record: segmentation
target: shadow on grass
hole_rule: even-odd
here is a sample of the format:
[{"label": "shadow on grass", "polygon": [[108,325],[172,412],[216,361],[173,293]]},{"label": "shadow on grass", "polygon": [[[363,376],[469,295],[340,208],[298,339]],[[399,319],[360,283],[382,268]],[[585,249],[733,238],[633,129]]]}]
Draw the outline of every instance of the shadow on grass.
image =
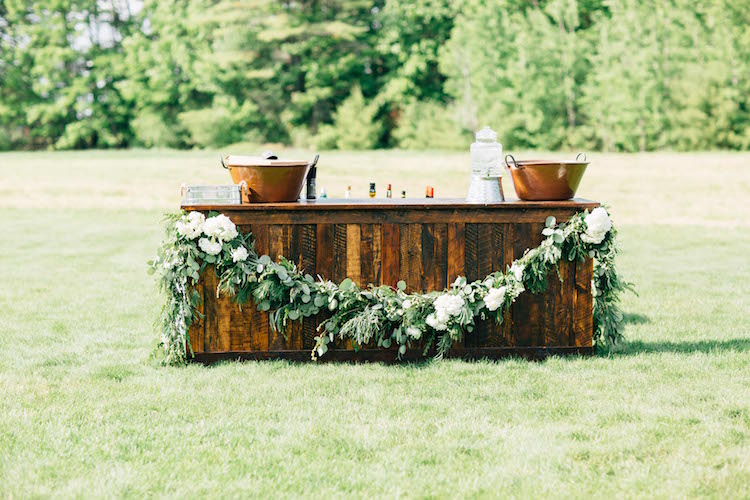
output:
[{"label": "shadow on grass", "polygon": [[643,314],[635,313],[625,313],[623,316],[623,322],[626,324],[640,325],[641,324],[647,324],[651,323],[651,319],[647,316]]},{"label": "shadow on grass", "polygon": [[630,356],[645,353],[683,353],[687,354],[696,352],[711,353],[734,351],[742,352],[746,351],[750,351],[750,338],[746,339],[710,340],[689,342],[657,342],[627,341],[623,347],[623,350],[612,354],[614,356]]}]

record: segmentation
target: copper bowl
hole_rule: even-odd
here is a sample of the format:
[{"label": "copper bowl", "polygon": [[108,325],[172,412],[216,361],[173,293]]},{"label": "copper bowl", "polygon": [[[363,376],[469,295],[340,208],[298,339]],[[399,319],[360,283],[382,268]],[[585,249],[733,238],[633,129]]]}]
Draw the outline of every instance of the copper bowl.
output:
[{"label": "copper bowl", "polygon": [[[505,161],[510,171],[515,191],[519,199],[531,201],[564,200],[573,198],[589,163],[586,159],[585,153],[579,153],[574,161],[515,160],[512,155],[506,155]],[[583,155],[583,161],[578,160]]]},{"label": "copper bowl", "polygon": [[243,203],[265,203],[297,201],[305,181],[308,169],[312,166],[312,162],[247,156],[227,156],[222,158],[222,165],[228,169],[234,183],[239,184],[244,180],[247,185],[247,191],[243,193]]}]

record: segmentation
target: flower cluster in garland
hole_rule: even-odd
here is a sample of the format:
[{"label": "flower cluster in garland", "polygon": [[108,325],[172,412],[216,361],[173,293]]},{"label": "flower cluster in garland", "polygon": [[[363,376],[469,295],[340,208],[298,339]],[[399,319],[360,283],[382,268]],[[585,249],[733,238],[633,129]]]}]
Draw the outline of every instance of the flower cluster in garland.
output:
[{"label": "flower cluster in garland", "polygon": [[289,322],[327,311],[330,316],[320,324],[312,359],[324,355],[335,338],[351,339],[357,347],[373,343],[385,348],[398,344],[399,358],[413,345],[419,342],[426,353],[435,346],[438,357],[443,357],[454,343],[473,330],[477,319],[494,318],[501,323],[505,312],[520,294],[527,290],[534,294],[545,290],[549,273],[563,260],[582,261],[589,256],[595,261],[592,288],[594,299],[594,339],[597,344],[615,344],[622,339],[623,316],[618,306],[618,295],[630,286],[619,279],[614,265],[616,232],[605,209],[601,207],[572,216],[567,222],[558,224],[554,217],[547,218],[543,234],[546,238],[538,247],[528,250],[506,270],[494,272],[483,279],[468,283],[464,277],[458,277],[448,290],[425,293],[406,293],[404,281],[395,288],[385,285],[360,288],[348,278],[339,284],[305,274],[281,255],[276,263],[268,255],[258,256],[254,250],[251,235],[240,233],[230,219],[223,215],[212,213],[207,217],[197,211],[168,217],[167,236],[159,250],[157,258],[149,264],[167,298],[161,317],[161,342],[167,364],[183,364],[192,353],[188,333],[189,325],[198,317],[197,306],[201,303],[195,285],[206,266],[213,266],[219,281],[216,293],[232,296],[240,306],[252,299],[260,310],[269,312],[271,323],[277,331],[285,332]]}]

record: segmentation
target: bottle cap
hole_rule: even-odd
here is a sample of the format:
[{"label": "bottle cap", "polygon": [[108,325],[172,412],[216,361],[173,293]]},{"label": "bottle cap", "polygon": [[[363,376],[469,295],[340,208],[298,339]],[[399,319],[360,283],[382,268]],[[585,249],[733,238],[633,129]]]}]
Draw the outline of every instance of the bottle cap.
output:
[{"label": "bottle cap", "polygon": [[375,182],[371,182],[370,185],[370,189],[375,189],[375,184],[376,186]]},{"label": "bottle cap", "polygon": [[349,184],[347,187],[347,190],[351,190],[351,186]]},{"label": "bottle cap", "polygon": [[391,184],[388,184],[387,186],[387,190],[391,190]]},{"label": "bottle cap", "polygon": [[431,186],[427,186],[426,191],[426,196],[429,197],[433,197],[434,195],[434,188]]}]

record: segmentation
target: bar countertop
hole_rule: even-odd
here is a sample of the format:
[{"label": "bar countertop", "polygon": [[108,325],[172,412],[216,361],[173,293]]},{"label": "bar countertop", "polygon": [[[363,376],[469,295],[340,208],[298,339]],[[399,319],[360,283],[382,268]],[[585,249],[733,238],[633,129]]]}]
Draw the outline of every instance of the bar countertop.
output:
[{"label": "bar countertop", "polygon": [[205,211],[209,210],[226,211],[298,211],[327,209],[336,211],[343,210],[361,210],[366,209],[393,210],[416,209],[420,210],[439,209],[465,209],[470,208],[485,209],[553,209],[566,208],[581,209],[598,207],[599,203],[595,201],[579,198],[557,201],[526,201],[515,199],[494,203],[468,202],[464,199],[458,198],[387,198],[365,199],[326,198],[314,200],[301,200],[294,202],[270,203],[250,203],[227,205],[207,205],[185,204],[181,205],[182,210],[192,210]]}]

